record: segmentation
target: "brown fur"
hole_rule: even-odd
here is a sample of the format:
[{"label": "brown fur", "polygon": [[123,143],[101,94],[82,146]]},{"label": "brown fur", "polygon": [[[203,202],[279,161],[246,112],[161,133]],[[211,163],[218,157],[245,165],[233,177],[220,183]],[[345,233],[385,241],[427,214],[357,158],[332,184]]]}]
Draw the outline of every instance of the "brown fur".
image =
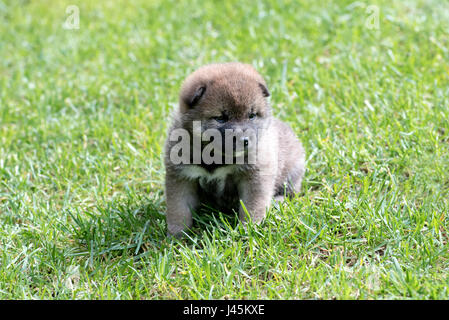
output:
[{"label": "brown fur", "polygon": [[[204,164],[173,164],[169,157],[171,147],[176,143],[167,139],[165,159],[166,173],[166,194],[167,212],[166,216],[169,234],[178,235],[193,224],[191,210],[197,209],[201,203],[208,203],[220,209],[238,209],[241,221],[245,222],[246,216],[239,202],[243,202],[252,220],[257,223],[263,219],[273,197],[279,200],[284,196],[289,196],[299,191],[304,172],[304,149],[289,126],[272,116],[268,98],[269,94],[265,81],[252,66],[239,63],[223,63],[203,66],[187,77],[181,88],[179,108],[173,116],[173,122],[168,134],[177,128],[183,128],[192,133],[192,121],[201,120],[201,132],[213,128],[218,130],[251,128],[266,132],[257,138],[257,162],[253,164],[208,165]],[[219,123],[217,118],[221,117],[227,120],[223,123]]]}]

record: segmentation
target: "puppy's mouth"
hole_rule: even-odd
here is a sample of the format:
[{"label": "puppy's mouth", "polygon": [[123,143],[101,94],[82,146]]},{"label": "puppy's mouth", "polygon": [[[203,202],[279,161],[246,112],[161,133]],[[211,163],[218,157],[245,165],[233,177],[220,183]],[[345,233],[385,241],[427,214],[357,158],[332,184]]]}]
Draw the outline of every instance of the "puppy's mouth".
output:
[{"label": "puppy's mouth", "polygon": [[209,144],[210,143],[212,143],[213,149],[211,150],[213,150],[211,154],[213,156],[220,156],[224,157],[227,156],[231,156],[235,158],[247,155],[252,148],[254,144],[249,142],[249,138],[245,138],[247,139],[242,139],[242,141],[238,144],[236,144],[234,140],[232,144],[226,146],[226,143],[219,144],[214,146],[214,142],[204,143],[203,144],[203,148]]},{"label": "puppy's mouth", "polygon": [[210,164],[212,163],[217,164],[253,164],[256,158],[255,151],[256,153],[257,137],[252,135],[246,135],[238,134],[233,136],[225,135],[218,138],[213,136],[211,140],[202,140],[201,157],[203,163]]},{"label": "puppy's mouth", "polygon": [[240,157],[248,154],[248,150],[246,147],[245,150],[241,151],[235,151],[233,152],[233,156],[237,158],[238,157]]},{"label": "puppy's mouth", "polygon": [[224,150],[214,149],[212,155],[213,156],[217,155],[218,156],[226,156],[227,153],[235,158],[240,157],[247,155],[248,155],[248,148],[244,148],[243,150],[234,150],[231,152],[226,153]]}]

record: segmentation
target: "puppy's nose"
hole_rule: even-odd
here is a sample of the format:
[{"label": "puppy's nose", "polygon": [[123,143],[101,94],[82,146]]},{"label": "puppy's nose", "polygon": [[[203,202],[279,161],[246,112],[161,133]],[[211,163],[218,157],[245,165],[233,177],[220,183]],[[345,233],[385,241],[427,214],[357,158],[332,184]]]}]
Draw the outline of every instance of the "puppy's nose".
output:
[{"label": "puppy's nose", "polygon": [[242,137],[240,138],[243,143],[244,147],[247,147],[249,144],[249,137]]}]

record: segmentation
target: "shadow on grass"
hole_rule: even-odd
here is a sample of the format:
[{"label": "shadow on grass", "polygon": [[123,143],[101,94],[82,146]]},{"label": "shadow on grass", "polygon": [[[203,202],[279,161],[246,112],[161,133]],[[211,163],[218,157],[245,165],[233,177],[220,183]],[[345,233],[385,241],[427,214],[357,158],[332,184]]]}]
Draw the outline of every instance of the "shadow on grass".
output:
[{"label": "shadow on grass", "polygon": [[217,230],[226,233],[234,229],[238,226],[239,222],[238,214],[234,211],[226,211],[224,212],[213,208],[209,206],[203,205],[197,211],[193,213],[193,226],[190,233],[194,236],[197,236],[205,232],[210,234]]},{"label": "shadow on grass", "polygon": [[165,217],[165,207],[161,201],[148,199],[127,199],[120,201],[112,201],[105,204],[82,211],[74,210],[67,212],[71,219],[70,223],[63,227],[69,237],[75,241],[73,256],[89,256],[87,263],[92,264],[93,260],[101,259],[132,258],[136,260],[149,255],[155,255],[179,241],[185,245],[196,244],[198,240],[206,234],[210,234],[216,231],[225,233],[236,228],[239,222],[237,214],[220,212],[209,207],[202,207],[193,214],[194,225],[182,239],[168,238]]},{"label": "shadow on grass", "polygon": [[91,259],[97,256],[106,256],[110,257],[125,256],[138,256],[151,248],[152,250],[160,248],[166,239],[165,230],[166,230],[164,208],[158,200],[142,199],[137,200],[129,198],[121,201],[113,201],[85,210],[72,210],[67,212],[71,219],[71,223],[65,228],[70,238],[74,240],[77,246],[75,255],[89,255]]}]

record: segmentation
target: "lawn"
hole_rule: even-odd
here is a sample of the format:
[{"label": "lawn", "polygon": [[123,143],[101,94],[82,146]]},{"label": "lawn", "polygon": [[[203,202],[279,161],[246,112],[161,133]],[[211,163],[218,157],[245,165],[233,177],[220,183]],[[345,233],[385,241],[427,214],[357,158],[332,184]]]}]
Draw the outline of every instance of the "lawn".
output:
[{"label": "lawn", "polygon": [[[449,299],[449,272],[449,4],[444,1],[245,1],[50,1],[0,0],[0,299],[404,299]],[[186,75],[207,62],[241,61],[252,64],[267,79],[275,115],[290,124],[306,148],[307,168],[301,194],[270,210],[263,224],[243,230],[234,217],[218,213],[196,214],[193,235],[181,240],[166,238],[163,149],[170,111],[176,107],[180,86]],[[79,25],[72,19],[79,10]]]}]

